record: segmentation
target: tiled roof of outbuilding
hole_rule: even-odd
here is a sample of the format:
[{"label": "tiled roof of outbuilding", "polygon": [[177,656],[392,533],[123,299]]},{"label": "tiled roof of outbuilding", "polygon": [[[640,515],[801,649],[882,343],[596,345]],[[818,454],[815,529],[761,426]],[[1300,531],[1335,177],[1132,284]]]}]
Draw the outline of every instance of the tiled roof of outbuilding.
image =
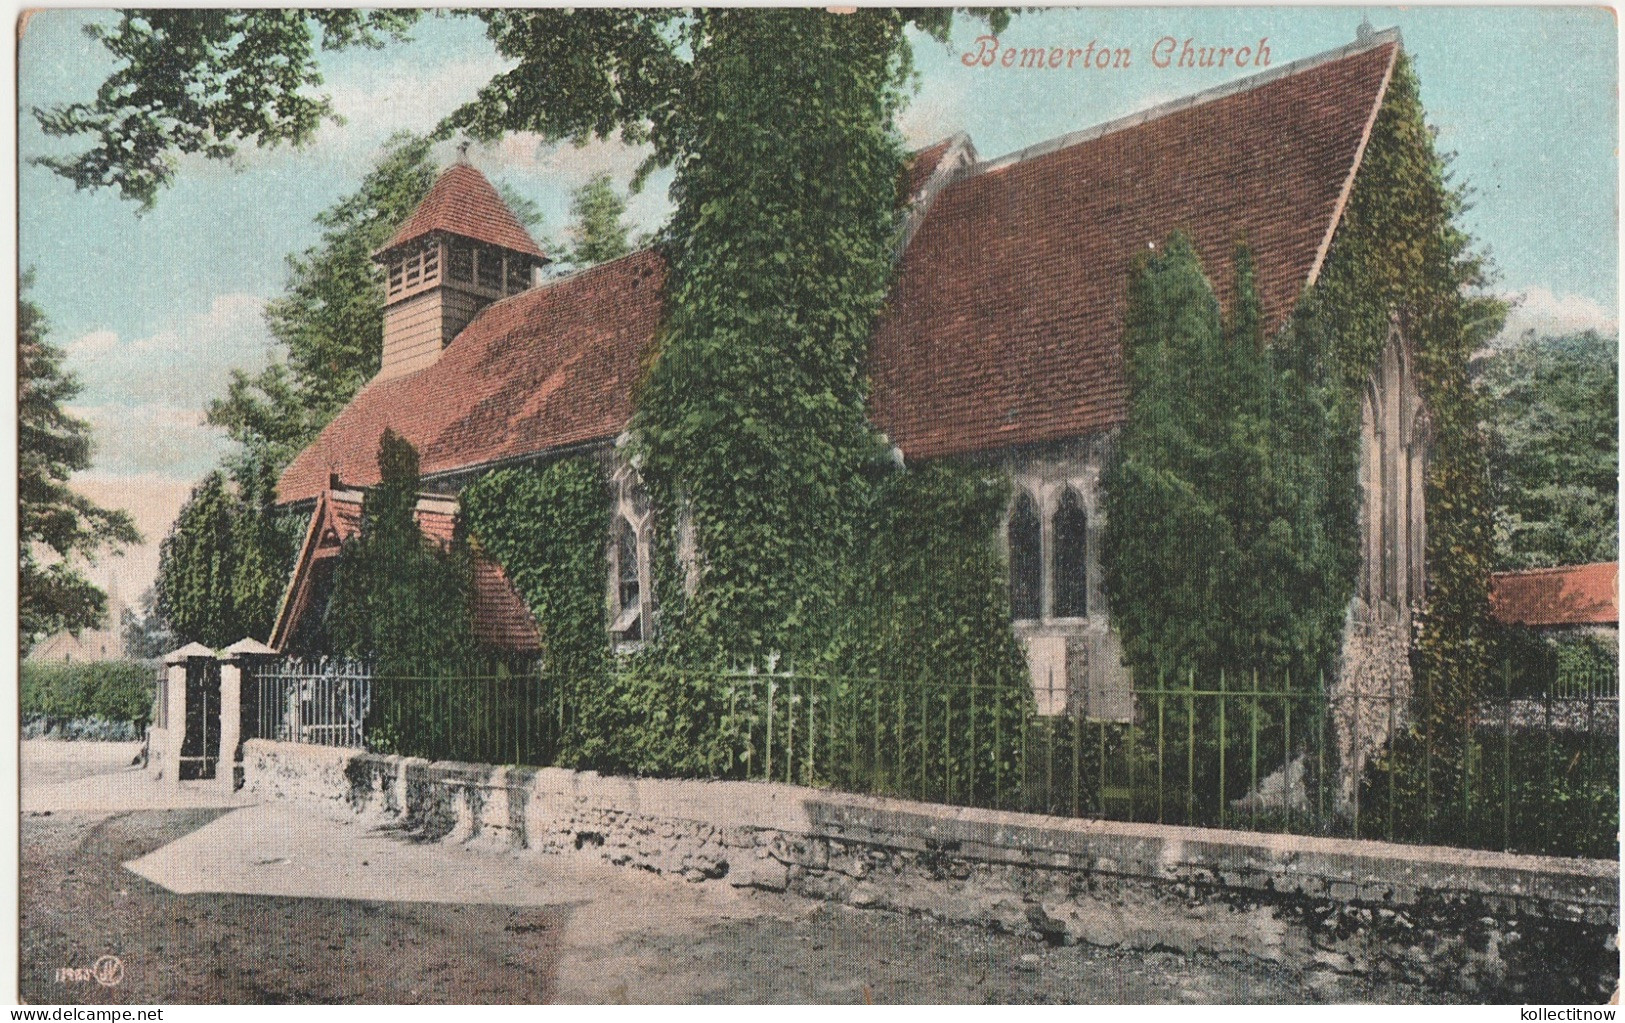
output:
[{"label": "tiled roof of outbuilding", "polygon": [[[299,617],[312,612],[310,574],[315,560],[337,554],[342,545],[360,532],[364,497],[360,492],[325,490],[319,495],[270,639],[275,646],[285,644],[297,633]],[[532,653],[540,649],[539,632],[535,619],[500,565],[478,552],[473,556],[472,602],[473,634],[484,644],[511,651]],[[455,500],[442,497],[421,497],[413,514],[422,534],[447,545],[453,541],[457,526]]]},{"label": "tiled roof of outbuilding", "polygon": [[1544,627],[1618,623],[1618,562],[1612,562],[1496,574],[1491,577],[1490,600],[1492,617],[1500,623]]}]

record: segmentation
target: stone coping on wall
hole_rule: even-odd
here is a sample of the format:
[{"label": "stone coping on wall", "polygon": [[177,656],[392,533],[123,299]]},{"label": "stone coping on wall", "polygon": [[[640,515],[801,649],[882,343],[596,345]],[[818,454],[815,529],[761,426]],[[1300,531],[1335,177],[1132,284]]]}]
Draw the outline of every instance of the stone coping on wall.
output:
[{"label": "stone coping on wall", "polygon": [[334,748],[251,740],[245,746],[245,783],[253,794],[323,804],[347,814],[371,810],[410,818],[436,799],[455,838],[497,840],[516,847],[554,848],[582,844],[584,834],[603,842],[596,820],[676,822],[700,826],[715,846],[762,845],[765,834],[811,840],[827,854],[830,845],[904,851],[951,861],[1106,876],[1130,881],[1403,908],[1438,899],[1475,902],[1502,913],[1617,927],[1619,919],[1619,863],[1336,838],[1068,818],[915,802],[774,783],[618,777],[558,768],[508,768],[385,756]]}]

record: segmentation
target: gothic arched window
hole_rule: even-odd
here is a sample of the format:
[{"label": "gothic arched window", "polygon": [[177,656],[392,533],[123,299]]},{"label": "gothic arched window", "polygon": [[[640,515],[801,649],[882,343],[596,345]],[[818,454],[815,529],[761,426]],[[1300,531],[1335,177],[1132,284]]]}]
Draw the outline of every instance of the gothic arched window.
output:
[{"label": "gothic arched window", "polygon": [[1073,490],[1066,489],[1053,520],[1052,617],[1079,618],[1087,616],[1087,516],[1081,501]]},{"label": "gothic arched window", "polygon": [[1042,524],[1035,504],[1029,493],[1021,492],[1011,513],[1008,529],[1011,614],[1016,620],[1037,620],[1041,615]]},{"label": "gothic arched window", "polygon": [[625,518],[617,520],[617,527],[613,550],[615,617],[612,631],[618,641],[635,642],[644,639],[639,546],[636,530]]}]

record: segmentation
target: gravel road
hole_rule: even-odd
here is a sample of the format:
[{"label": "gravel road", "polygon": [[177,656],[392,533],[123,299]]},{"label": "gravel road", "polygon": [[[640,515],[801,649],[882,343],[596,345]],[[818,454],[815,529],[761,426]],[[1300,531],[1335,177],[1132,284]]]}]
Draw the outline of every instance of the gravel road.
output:
[{"label": "gravel road", "polygon": [[[1023,937],[891,913],[672,880],[560,858],[527,859],[435,846],[410,847],[405,836],[367,834],[375,866],[391,851],[416,874],[478,870],[547,873],[516,905],[424,899],[422,877],[391,898],[388,883],[366,885],[364,898],[334,898],[317,886],[311,894],[175,893],[123,866],[194,833],[232,835],[224,815],[263,813],[266,808],[44,809],[35,802],[21,819],[21,999],[31,1003],[205,1003],[862,1002],[1031,1003],[1409,1001],[1427,995],[1390,986],[1372,990],[1345,979],[1309,978],[1250,960],[1051,946]],[[37,780],[98,782],[130,760],[121,750],[29,750],[24,746],[24,787]],[[117,984],[104,987],[89,974],[103,956],[116,956],[123,970]],[[332,844],[340,839],[314,832],[308,841]]]}]

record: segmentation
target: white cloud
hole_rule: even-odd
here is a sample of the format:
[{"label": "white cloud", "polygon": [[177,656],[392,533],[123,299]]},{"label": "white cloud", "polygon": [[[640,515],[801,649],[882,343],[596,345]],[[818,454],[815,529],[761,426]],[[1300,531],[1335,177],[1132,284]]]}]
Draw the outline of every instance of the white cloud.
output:
[{"label": "white cloud", "polygon": [[1526,289],[1521,295],[1507,296],[1515,305],[1509,313],[1503,330],[1496,340],[1512,341],[1531,330],[1538,333],[1555,335],[1581,332],[1590,329],[1612,334],[1618,330],[1617,314],[1593,299],[1575,294],[1557,294],[1548,288],[1537,286]]},{"label": "white cloud", "polygon": [[429,69],[405,60],[374,64],[364,69],[352,68],[334,77],[329,93],[335,112],[346,120],[343,126],[328,124],[318,133],[317,144],[325,148],[335,144],[342,146],[349,139],[366,139],[370,145],[401,129],[425,133],[456,107],[475,98],[479,89],[511,64],[493,53],[452,61]]},{"label": "white cloud", "polygon": [[119,340],[116,332],[103,329],[89,332],[68,343],[65,350],[71,358],[87,358],[98,357],[108,353],[116,348]]},{"label": "white cloud", "polygon": [[497,142],[476,146],[471,152],[483,169],[514,171],[551,181],[568,188],[577,187],[605,172],[623,186],[653,150],[649,145],[632,146],[620,141],[618,136],[609,140],[591,140],[579,146],[569,142],[549,143],[534,133],[522,132],[508,135]]},{"label": "white cloud", "polygon": [[274,341],[263,323],[264,298],[252,294],[232,293],[216,296],[206,312],[183,316],[179,323],[142,338],[126,341],[105,328],[92,331],[68,343],[66,365],[85,385],[79,401],[85,405],[160,403],[172,406],[202,409],[210,399],[223,394],[232,368],[255,370],[264,366]]},{"label": "white cloud", "polygon": [[928,146],[964,128],[966,121],[967,89],[962,79],[949,79],[942,82],[933,82],[931,88],[916,94],[898,116],[897,125],[908,148],[913,149]]},{"label": "white cloud", "polygon": [[118,474],[149,473],[173,479],[194,477],[219,461],[231,446],[221,430],[204,423],[204,410],[200,407],[152,403],[135,404],[71,405],[67,412],[92,424],[95,445],[92,464],[99,470]]},{"label": "white cloud", "polygon": [[327,95],[339,120],[323,120],[304,147],[243,145],[229,160],[214,160],[194,153],[180,156],[181,173],[210,180],[271,166],[287,173],[296,167],[308,168],[315,159],[347,178],[355,178],[373,168],[385,140],[400,130],[425,134],[457,107],[475,98],[479,89],[511,64],[493,53],[427,66],[408,55],[387,62],[371,61],[348,65],[330,74],[327,84],[312,91]]}]

